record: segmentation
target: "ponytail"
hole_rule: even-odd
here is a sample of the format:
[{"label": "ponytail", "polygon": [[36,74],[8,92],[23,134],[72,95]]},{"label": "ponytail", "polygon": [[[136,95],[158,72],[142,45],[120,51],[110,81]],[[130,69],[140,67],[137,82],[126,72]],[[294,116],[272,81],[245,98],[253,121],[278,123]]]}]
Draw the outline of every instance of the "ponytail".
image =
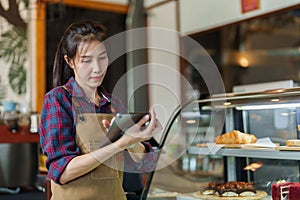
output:
[{"label": "ponytail", "polygon": [[67,64],[63,56],[67,54],[62,53],[62,42],[60,42],[57,49],[55,56],[53,68],[53,77],[52,86],[55,87],[60,86],[66,83],[71,76],[74,76],[74,74],[72,70]]}]

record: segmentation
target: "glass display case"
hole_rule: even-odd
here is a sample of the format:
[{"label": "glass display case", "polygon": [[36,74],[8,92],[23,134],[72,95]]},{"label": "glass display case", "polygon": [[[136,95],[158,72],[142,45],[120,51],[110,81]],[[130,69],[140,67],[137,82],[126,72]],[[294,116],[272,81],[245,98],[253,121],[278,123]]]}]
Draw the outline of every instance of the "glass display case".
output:
[{"label": "glass display case", "polygon": [[[282,179],[293,182],[299,182],[300,161],[300,147],[286,147],[286,141],[299,138],[300,124],[300,88],[277,89],[259,92],[239,93],[231,93],[212,96],[208,98],[192,101],[177,109],[165,129],[165,141],[161,151],[157,169],[153,174],[148,197],[154,197],[166,193],[176,199],[184,199],[186,194],[188,199],[194,198],[192,194],[211,181],[219,182],[240,181],[254,182],[257,189],[266,192],[270,199],[272,184]],[[240,132],[253,134],[259,140],[268,141],[255,145],[240,144],[235,146],[217,145],[213,142],[218,135],[238,129]],[[260,163],[259,168],[246,168],[254,163]]]}]

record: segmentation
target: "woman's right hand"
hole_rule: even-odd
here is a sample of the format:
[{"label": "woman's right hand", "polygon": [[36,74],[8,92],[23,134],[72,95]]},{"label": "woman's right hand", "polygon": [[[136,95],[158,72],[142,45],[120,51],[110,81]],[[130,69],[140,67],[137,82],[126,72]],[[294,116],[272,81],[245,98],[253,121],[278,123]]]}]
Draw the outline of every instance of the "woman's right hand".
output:
[{"label": "woman's right hand", "polygon": [[149,140],[152,137],[158,132],[162,130],[162,126],[158,119],[156,118],[156,114],[154,110],[150,108],[150,114],[146,114],[143,118],[139,120],[139,122],[133,125],[133,126],[126,130],[125,134],[117,141],[122,149],[126,149],[130,146],[134,145],[143,141]]}]

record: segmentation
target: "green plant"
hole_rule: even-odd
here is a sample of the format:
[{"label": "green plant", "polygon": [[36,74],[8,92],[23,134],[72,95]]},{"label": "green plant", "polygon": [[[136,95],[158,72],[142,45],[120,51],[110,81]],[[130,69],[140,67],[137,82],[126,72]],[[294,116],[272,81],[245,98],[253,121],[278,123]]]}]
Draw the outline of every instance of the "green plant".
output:
[{"label": "green plant", "polygon": [[[9,85],[16,94],[20,95],[26,93],[26,72],[25,63],[27,59],[27,36],[26,34],[27,26],[26,22],[22,18],[20,14],[20,7],[25,11],[29,9],[29,0],[8,0],[8,8],[5,8],[2,1],[0,1],[0,16],[7,20],[8,23],[11,24],[10,28],[5,32],[2,33],[0,37],[0,59],[2,59],[9,65],[9,69],[8,76]],[[0,98],[7,94],[1,88],[7,88],[0,83]]]},{"label": "green plant", "polygon": [[0,48],[0,58],[10,64],[9,72],[8,76],[10,85],[13,91],[19,95],[26,93],[26,70],[24,66],[27,58],[27,49],[26,30],[23,28],[17,27],[13,27],[8,30],[1,35]]},{"label": "green plant", "polygon": [[0,100],[4,99],[6,96],[6,88],[3,84],[2,86],[2,80],[0,76]]}]

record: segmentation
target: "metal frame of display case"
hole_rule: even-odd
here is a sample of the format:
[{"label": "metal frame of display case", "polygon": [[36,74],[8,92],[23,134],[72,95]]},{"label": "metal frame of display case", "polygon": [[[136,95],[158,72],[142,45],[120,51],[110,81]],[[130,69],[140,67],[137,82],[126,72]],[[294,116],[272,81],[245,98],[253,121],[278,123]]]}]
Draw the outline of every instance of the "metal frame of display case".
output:
[{"label": "metal frame of display case", "polygon": [[196,147],[191,147],[188,149],[188,153],[193,154],[215,155],[224,156],[240,157],[257,158],[274,159],[295,160],[300,160],[300,152],[298,151],[284,151],[273,149],[244,149],[224,148],[219,150],[216,154],[212,154],[208,148]]}]

